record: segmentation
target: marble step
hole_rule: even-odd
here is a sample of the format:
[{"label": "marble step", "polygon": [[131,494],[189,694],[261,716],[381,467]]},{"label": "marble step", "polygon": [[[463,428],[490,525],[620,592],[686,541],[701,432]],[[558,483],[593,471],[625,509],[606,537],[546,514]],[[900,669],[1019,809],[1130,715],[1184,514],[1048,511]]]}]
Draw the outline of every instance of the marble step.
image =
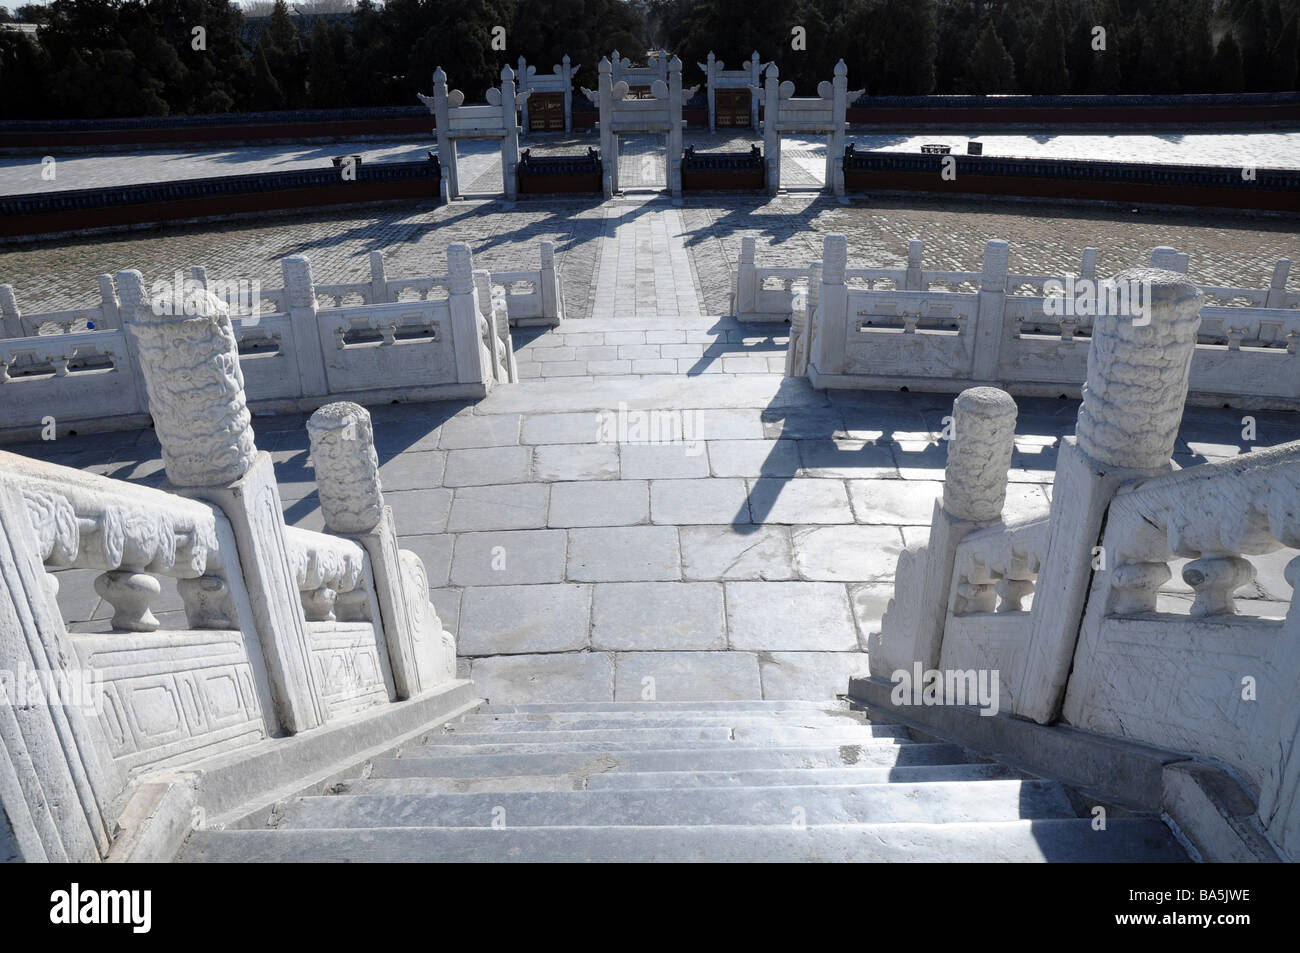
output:
[{"label": "marble step", "polygon": [[1089,818],[947,824],[870,824],[793,828],[790,824],[768,827],[722,826],[699,827],[537,828],[414,828],[298,830],[206,830],[193,833],[177,859],[186,862],[760,862],[1184,862],[1188,859],[1166,827],[1155,819],[1111,818],[1104,832],[1093,831]]},{"label": "marble step", "polygon": [[1016,777],[1016,772],[1007,766],[990,762],[964,762],[960,763],[796,769],[762,769],[735,771],[696,771],[618,772],[594,775],[587,779],[586,787],[590,790],[638,790],[706,787],[842,785],[1007,779]]},{"label": "marble step", "polygon": [[792,700],[737,700],[733,701],[667,701],[645,702],[580,702],[501,704],[484,704],[473,710],[477,714],[527,713],[533,714],[566,713],[669,712],[747,712],[810,711],[841,712],[850,710],[845,702],[820,703]]},{"label": "marble step", "polygon": [[724,725],[687,728],[636,728],[502,732],[478,732],[440,731],[432,732],[421,739],[419,748],[431,747],[521,744],[606,743],[611,745],[636,744],[651,747],[695,747],[705,744],[738,744],[757,745],[780,744],[828,744],[851,743],[874,739],[907,740],[907,730],[899,726],[847,725],[831,727],[809,726],[781,726],[765,723],[730,727]]},{"label": "marble step", "polygon": [[905,767],[784,769],[737,771],[620,772],[590,775],[522,775],[502,777],[460,778],[400,777],[342,781],[333,786],[330,793],[360,795],[441,794],[488,792],[602,790],[656,790],[685,788],[810,786],[1002,779],[1016,777],[1012,769],[993,763],[946,764]]},{"label": "marble step", "polygon": [[608,790],[385,795],[343,795],[300,797],[287,803],[274,826],[281,829],[419,827],[492,827],[495,822],[504,826],[547,827],[759,825],[885,823],[950,823],[1069,817],[1077,816],[1059,783],[1039,780],[990,780],[833,786],[703,788],[644,791]]},{"label": "marble step", "polygon": [[807,726],[833,730],[850,729],[869,724],[854,712],[836,716],[800,713],[796,715],[752,715],[734,714],[696,715],[683,713],[678,717],[645,713],[630,717],[605,718],[599,715],[584,717],[555,716],[518,720],[514,716],[500,715],[474,717],[470,716],[452,721],[430,734],[468,734],[573,731],[596,731],[607,732],[630,729],[644,730],[654,728],[727,728],[771,726],[779,728]]},{"label": "marble step", "polygon": [[452,748],[424,749],[424,756],[404,752],[400,757],[376,758],[371,764],[371,777],[420,777],[469,778],[556,774],[586,776],[613,772],[795,769],[862,766],[885,767],[961,763],[969,760],[963,748],[954,744],[891,743],[888,739],[859,744],[768,747],[716,747],[685,749],[649,749],[638,745],[621,751],[594,744],[575,751],[573,746],[535,750],[509,750],[485,753]]}]

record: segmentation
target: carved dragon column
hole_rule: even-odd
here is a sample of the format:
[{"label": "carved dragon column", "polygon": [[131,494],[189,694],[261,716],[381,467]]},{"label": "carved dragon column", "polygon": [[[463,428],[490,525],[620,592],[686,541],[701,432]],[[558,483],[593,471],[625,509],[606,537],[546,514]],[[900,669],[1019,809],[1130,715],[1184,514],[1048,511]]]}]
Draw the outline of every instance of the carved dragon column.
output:
[{"label": "carved dragon column", "polygon": [[429,599],[427,575],[417,555],[399,550],[391,508],[384,503],[370,415],[362,406],[351,402],[334,402],[315,411],[307,424],[321,507],[328,532],[358,541],[369,554],[382,626],[398,698],[410,698],[455,676],[455,648],[451,633],[446,633]]},{"label": "carved dragon column", "polygon": [[186,300],[183,314],[155,313],[146,300],[140,272],[132,270],[117,273],[125,324],[132,338],[144,378],[170,490],[220,506],[234,530],[240,566],[262,648],[280,723],[294,733],[318,726],[325,720],[325,707],[310,660],[309,636],[285,539],[283,509],[270,456],[255,447],[235,336],[226,306],[211,293],[198,289]]},{"label": "carved dragon column", "polygon": [[1045,724],[1059,717],[1092,576],[1092,561],[1110,502],[1121,482],[1168,472],[1187,394],[1203,295],[1182,273],[1151,268],[1134,268],[1121,273],[1100,287],[1097,297],[1123,301],[1123,294],[1108,294],[1108,287],[1130,292],[1128,312],[1099,314],[1095,317],[1076,438],[1063,438],[1054,485],[1047,552],[1040,569],[1032,612],[1030,639],[1015,693],[1014,714]]}]

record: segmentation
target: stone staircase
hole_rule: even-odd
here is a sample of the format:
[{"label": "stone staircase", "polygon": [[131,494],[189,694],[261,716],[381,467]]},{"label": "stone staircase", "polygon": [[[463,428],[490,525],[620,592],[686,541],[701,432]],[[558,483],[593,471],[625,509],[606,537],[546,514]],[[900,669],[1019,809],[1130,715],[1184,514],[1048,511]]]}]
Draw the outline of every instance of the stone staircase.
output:
[{"label": "stone staircase", "polygon": [[979,761],[958,745],[942,743],[836,703],[747,701],[485,705],[437,728],[392,756],[373,759],[356,778],[332,784],[320,795],[295,797],[275,806],[263,826],[196,831],[178,859],[193,862],[343,861],[1182,861],[1188,858],[1157,817],[1111,816],[1104,831],[1095,831],[1086,806],[1057,782],[1023,776],[997,762]]}]

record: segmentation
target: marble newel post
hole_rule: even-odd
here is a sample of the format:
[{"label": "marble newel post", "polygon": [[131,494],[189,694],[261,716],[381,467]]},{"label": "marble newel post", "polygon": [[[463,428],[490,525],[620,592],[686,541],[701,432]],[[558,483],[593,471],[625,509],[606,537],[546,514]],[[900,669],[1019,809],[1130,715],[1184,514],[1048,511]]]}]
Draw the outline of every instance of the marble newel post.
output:
[{"label": "marble newel post", "polygon": [[1094,554],[1110,502],[1121,482],[1168,472],[1187,394],[1200,317],[1201,291],[1181,273],[1151,268],[1133,268],[1114,277],[1117,286],[1141,290],[1146,312],[1137,317],[1127,313],[1095,316],[1076,438],[1064,438],[1058,457],[1051,509],[1048,549],[1040,568],[1032,609],[1030,639],[1015,693],[1014,714],[1042,723],[1052,722],[1060,712],[1092,576]]},{"label": "marble newel post", "polygon": [[998,523],[1005,503],[1007,479],[1013,453],[1017,406],[1009,394],[994,387],[975,387],[962,392],[953,403],[942,499],[935,502],[928,544],[923,549],[906,551],[900,558],[896,574],[895,597],[882,620],[882,634],[869,645],[871,674],[888,678],[895,669],[907,668],[919,661],[925,669],[935,669],[939,665],[957,547],[970,532]]},{"label": "marble newel post", "polygon": [[455,646],[450,633],[445,632],[429,598],[427,577],[422,562],[412,552],[400,552],[391,509],[384,503],[369,411],[353,402],[334,402],[315,411],[307,424],[321,507],[327,531],[359,542],[366,550],[371,563],[380,617],[399,699],[413,697],[455,676]]},{"label": "marble newel post", "polygon": [[194,314],[155,314],[145,297],[140,271],[118,272],[124,318],[137,350],[170,490],[218,505],[234,529],[238,555],[280,722],[288,731],[299,732],[323,724],[326,713],[310,660],[310,643],[296,578],[287,554],[282,505],[270,455],[255,448],[235,337],[225,304],[204,290],[192,300]]}]

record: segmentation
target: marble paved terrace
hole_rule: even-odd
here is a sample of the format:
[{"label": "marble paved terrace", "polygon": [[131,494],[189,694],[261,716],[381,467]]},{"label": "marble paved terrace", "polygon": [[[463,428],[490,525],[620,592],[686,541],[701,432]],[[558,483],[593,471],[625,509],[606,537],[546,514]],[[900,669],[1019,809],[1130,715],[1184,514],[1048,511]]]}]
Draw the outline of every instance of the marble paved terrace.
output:
[{"label": "marble paved terrace", "polygon": [[[830,698],[866,665],[862,650],[888,602],[899,549],[924,540],[946,455],[939,433],[952,396],[897,393],[822,393],[782,376],[785,329],[720,319],[684,246],[683,211],[665,203],[614,202],[603,206],[602,255],[592,283],[593,317],[570,319],[557,328],[519,331],[515,339],[522,381],[475,403],[448,402],[372,407],[384,489],[404,545],[422,556],[443,623],[457,635],[463,667],[493,702],[641,700]],[[1074,429],[1074,400],[1022,400],[1006,515],[1039,513],[1049,502],[1057,444]],[[7,449],[126,479],[158,484],[163,473],[152,431],[79,435]],[[255,419],[259,446],[273,454],[288,522],[315,530],[322,527],[302,414]],[[1183,466],[1244,452],[1240,411],[1191,408],[1185,418],[1177,459]],[[69,573],[59,590],[65,616],[80,630],[104,628],[111,610],[94,595],[88,573]],[[1280,617],[1290,596],[1280,561],[1264,560],[1241,611]],[[1300,438],[1296,415],[1256,413],[1259,446]],[[1191,596],[1176,570],[1163,599],[1186,606]],[[161,608],[176,612],[180,603],[173,591]]]}]

